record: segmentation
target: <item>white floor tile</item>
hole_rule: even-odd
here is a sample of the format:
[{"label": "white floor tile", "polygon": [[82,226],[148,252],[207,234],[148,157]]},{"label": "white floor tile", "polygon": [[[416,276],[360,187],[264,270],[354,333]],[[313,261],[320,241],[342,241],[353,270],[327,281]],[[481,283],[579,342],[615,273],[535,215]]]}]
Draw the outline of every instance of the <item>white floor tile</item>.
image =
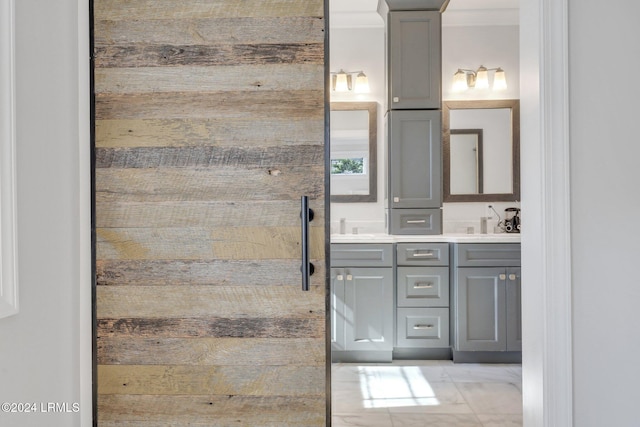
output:
[{"label": "white floor tile", "polygon": [[467,383],[461,382],[456,385],[467,402],[476,414],[522,414],[522,395],[520,391],[514,384],[504,383]]},{"label": "white floor tile", "polygon": [[334,364],[332,368],[332,409],[334,426],[437,427],[522,427],[522,387],[521,382],[522,370],[520,365],[458,364],[448,361],[395,361],[391,363],[355,364],[344,363]]},{"label": "white floor tile", "polygon": [[494,414],[480,414],[476,416],[482,423],[482,427],[523,427],[523,420],[522,415],[495,414]]},{"label": "white floor tile", "polygon": [[457,364],[455,365],[445,366],[445,370],[454,382],[485,382],[483,383],[495,382],[514,383],[521,382],[521,372],[518,374],[516,370],[512,369],[512,365],[471,364]]},{"label": "white floor tile", "polygon": [[332,426],[335,427],[362,426],[367,427],[391,427],[392,425],[391,417],[388,413],[367,414],[348,414],[332,415]]},{"label": "white floor tile", "polygon": [[476,416],[472,414],[392,414],[391,417],[393,427],[483,427]]}]

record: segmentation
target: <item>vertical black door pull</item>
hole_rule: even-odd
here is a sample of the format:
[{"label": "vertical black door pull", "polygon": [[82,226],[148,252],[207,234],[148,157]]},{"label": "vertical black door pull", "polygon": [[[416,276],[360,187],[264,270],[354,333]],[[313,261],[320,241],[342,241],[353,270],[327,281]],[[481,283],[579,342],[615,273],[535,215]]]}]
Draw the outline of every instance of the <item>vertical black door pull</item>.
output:
[{"label": "vertical black door pull", "polygon": [[302,291],[309,291],[310,283],[310,277],[314,272],[314,266],[309,261],[309,222],[313,220],[313,211],[309,207],[309,200],[308,196],[301,196],[301,227],[302,233],[301,237],[302,263],[301,267],[302,277]]}]

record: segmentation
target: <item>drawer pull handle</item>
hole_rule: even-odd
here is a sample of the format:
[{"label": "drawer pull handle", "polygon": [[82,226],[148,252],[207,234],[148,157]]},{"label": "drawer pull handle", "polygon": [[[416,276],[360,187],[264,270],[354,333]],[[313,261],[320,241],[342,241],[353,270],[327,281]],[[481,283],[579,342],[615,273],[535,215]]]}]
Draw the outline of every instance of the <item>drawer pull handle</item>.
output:
[{"label": "drawer pull handle", "polygon": [[434,325],[430,324],[428,325],[414,325],[413,328],[415,330],[424,330],[433,329],[434,327]]},{"label": "drawer pull handle", "polygon": [[509,278],[511,281],[515,281],[517,277],[516,274],[511,274],[510,273]]},{"label": "drawer pull handle", "polygon": [[422,219],[424,220],[407,220],[406,223],[409,224],[422,224],[426,223],[426,220]]},{"label": "drawer pull handle", "polygon": [[421,253],[415,252],[411,255],[414,257],[434,257],[434,255],[433,251],[428,251],[430,252]]},{"label": "drawer pull handle", "polygon": [[337,280],[342,281],[344,278],[344,276],[340,274],[341,275],[337,275],[336,278]]},{"label": "drawer pull handle", "polygon": [[506,280],[506,274],[500,274],[499,277],[500,280]]},{"label": "drawer pull handle", "polygon": [[431,283],[418,283],[413,286],[414,289],[429,289],[433,288],[433,284]]}]

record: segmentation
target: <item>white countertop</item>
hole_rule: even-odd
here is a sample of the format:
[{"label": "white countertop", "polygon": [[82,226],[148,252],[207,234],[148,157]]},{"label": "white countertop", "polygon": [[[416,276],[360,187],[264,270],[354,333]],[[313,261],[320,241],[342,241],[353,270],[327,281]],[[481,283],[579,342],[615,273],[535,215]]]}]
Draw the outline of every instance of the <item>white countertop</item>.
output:
[{"label": "white countertop", "polygon": [[380,233],[378,234],[332,234],[330,238],[332,243],[372,243],[435,242],[460,243],[519,243],[521,240],[521,235],[517,233],[479,234],[453,234],[431,235],[391,235]]}]

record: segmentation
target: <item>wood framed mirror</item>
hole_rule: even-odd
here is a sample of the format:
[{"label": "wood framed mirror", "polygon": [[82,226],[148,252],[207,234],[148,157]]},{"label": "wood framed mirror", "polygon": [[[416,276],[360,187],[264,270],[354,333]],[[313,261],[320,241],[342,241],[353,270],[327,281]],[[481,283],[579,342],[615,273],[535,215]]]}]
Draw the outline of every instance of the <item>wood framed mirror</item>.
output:
[{"label": "wood framed mirror", "polygon": [[[443,101],[443,202],[481,202],[514,201],[520,200],[520,136],[519,125],[520,119],[519,100],[484,100],[480,101]],[[477,163],[472,164],[474,157]],[[471,182],[472,176],[477,179]],[[474,146],[477,151],[472,153]]]},{"label": "wood framed mirror", "polygon": [[364,202],[377,202],[377,102],[333,102],[331,106],[330,129],[331,175],[331,202],[345,203]]}]

